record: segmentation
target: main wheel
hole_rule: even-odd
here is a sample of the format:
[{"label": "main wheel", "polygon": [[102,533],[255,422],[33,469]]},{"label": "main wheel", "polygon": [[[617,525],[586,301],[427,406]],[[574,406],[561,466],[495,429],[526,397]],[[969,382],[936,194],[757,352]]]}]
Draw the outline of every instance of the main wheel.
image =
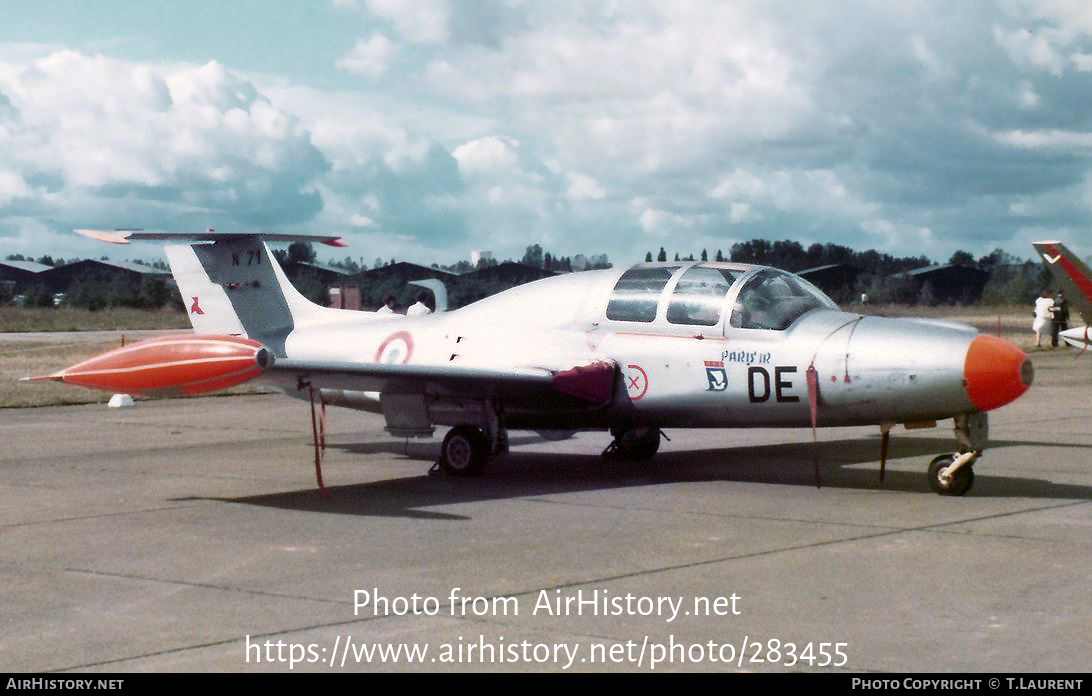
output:
[{"label": "main wheel", "polygon": [[625,459],[637,461],[643,461],[651,459],[657,452],[660,444],[661,436],[659,428],[649,428],[640,427],[619,431],[612,430],[614,437],[615,450],[619,456]]},{"label": "main wheel", "polygon": [[928,477],[931,488],[940,495],[961,496],[968,492],[973,485],[974,477],[972,465],[965,465],[955,472],[954,476],[942,479],[941,472],[953,464],[953,457],[949,455],[941,455],[932,460],[928,470]]},{"label": "main wheel", "polygon": [[488,438],[479,428],[467,425],[453,427],[444,438],[441,448],[441,455],[439,463],[443,470],[451,475],[469,477],[478,475],[482,472],[489,460],[490,450]]}]

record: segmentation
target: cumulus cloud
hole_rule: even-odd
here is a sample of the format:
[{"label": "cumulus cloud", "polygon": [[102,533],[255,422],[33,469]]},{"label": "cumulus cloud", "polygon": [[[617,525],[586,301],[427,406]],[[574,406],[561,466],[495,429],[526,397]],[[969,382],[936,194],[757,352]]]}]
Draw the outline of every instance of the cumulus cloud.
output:
[{"label": "cumulus cloud", "polygon": [[1015,130],[1000,132],[993,134],[998,142],[1018,148],[1068,150],[1075,148],[1084,149],[1092,148],[1092,132],[1082,131],[1072,131],[1056,129],[1044,130]]},{"label": "cumulus cloud", "polygon": [[1092,167],[1085,84],[1092,67],[1092,19],[1086,3],[1056,0],[951,6],[938,0],[899,5],[849,2],[819,5],[699,0],[671,4],[642,0],[594,5],[577,0],[531,3],[509,0],[334,0],[321,8],[343,22],[360,22],[355,46],[326,47],[324,71],[302,86],[300,76],[248,75],[218,64],[147,65],[36,47],[0,48],[0,215],[51,220],[73,209],[115,223],[119,209],[140,223],[243,221],[269,220],[334,229],[424,260],[442,249],[454,261],[470,246],[518,256],[527,243],[541,242],[564,254],[607,252],[620,261],[643,257],[649,237],[715,248],[749,236],[881,246],[890,253],[919,253],[924,244],[944,258],[953,250],[1012,240],[1005,250],[1019,254],[1027,228],[1083,229],[1085,184]]},{"label": "cumulus cloud", "polygon": [[400,33],[409,40],[420,43],[430,44],[439,43],[448,38],[448,24],[451,8],[447,0],[365,0],[367,9],[372,13],[391,21]]},{"label": "cumulus cloud", "polygon": [[[589,219],[612,229],[620,249],[648,234],[678,227],[685,239],[724,230],[760,236],[798,235],[802,241],[876,242],[866,227],[879,218],[915,234],[892,235],[890,252],[909,253],[920,230],[958,230],[972,239],[982,228],[1016,230],[1006,208],[1012,195],[1031,195],[1078,180],[1083,168],[1074,158],[1050,167],[1030,166],[1012,154],[1050,149],[1043,141],[1079,140],[1081,112],[1075,84],[1057,84],[1056,74],[1076,73],[1088,49],[1079,30],[1063,29],[1061,20],[1021,9],[976,8],[955,13],[938,11],[940,4],[898,9],[854,5],[852,11],[797,7],[790,11],[760,3],[689,3],[671,6],[637,0],[605,9],[567,2],[518,6],[524,19],[506,24],[506,33],[486,50],[459,44],[449,15],[447,43],[419,56],[425,65],[423,88],[465,111],[495,119],[470,138],[460,135],[453,150],[463,173],[476,179],[462,197],[466,211],[539,195],[528,215],[541,215],[576,242]],[[499,126],[520,137],[518,149],[495,139]],[[1050,128],[1027,119],[1042,113],[1065,127]],[[518,176],[525,195],[514,198],[511,176]],[[528,160],[543,165],[535,182]],[[638,209],[623,202],[642,198]],[[633,229],[611,223],[628,219]],[[1035,31],[1019,33],[1030,21]]]},{"label": "cumulus cloud", "polygon": [[[214,62],[203,65],[145,65],[62,50],[23,60],[0,61],[0,230],[42,237],[42,226],[58,232],[89,225],[133,225],[182,229],[314,226],[327,230],[379,235],[383,254],[407,254],[424,241],[460,244],[466,229],[458,206],[438,207],[435,201],[457,200],[463,184],[456,160],[432,139],[413,133],[381,113],[305,88],[258,88],[254,82]],[[40,224],[25,224],[31,214]]]},{"label": "cumulus cloud", "polygon": [[514,148],[519,145],[517,141],[497,136],[486,136],[465,143],[455,148],[452,154],[458,162],[461,171],[469,173],[495,171],[513,167],[516,163],[517,156]]},{"label": "cumulus cloud", "polygon": [[1040,103],[1040,99],[1038,95],[1031,84],[1025,81],[1020,83],[1018,90],[1018,102],[1023,108],[1030,109],[1034,109],[1038,107]]},{"label": "cumulus cloud", "polygon": [[1007,31],[996,24],[993,28],[994,38],[1008,53],[1015,62],[1037,68],[1043,69],[1055,75],[1061,75],[1067,61],[1057,45],[1061,37],[1057,31],[1045,29],[1037,32],[1030,29],[1020,28]]},{"label": "cumulus cloud", "polygon": [[764,207],[784,212],[808,210],[833,215],[855,217],[869,212],[874,206],[852,195],[835,171],[823,169],[807,170],[781,170],[764,173],[761,177],[744,170],[737,168],[709,192],[712,199],[731,201],[730,215],[732,223],[738,223],[755,214],[752,209]]},{"label": "cumulus cloud", "polygon": [[331,165],[315,186],[325,205],[312,223],[324,229],[351,232],[348,236],[353,247],[379,245],[378,254],[431,261],[452,258],[453,250],[464,246],[467,229],[462,208],[465,186],[459,164],[449,150],[430,137],[406,126],[398,114],[362,95],[346,92],[333,93],[310,87],[280,84],[264,87],[274,103],[297,117],[310,134],[311,142]]},{"label": "cumulus cloud", "polygon": [[597,200],[606,196],[606,191],[600,183],[592,177],[578,172],[573,172],[568,175],[568,186],[566,190],[566,195],[573,200]]},{"label": "cumulus cloud", "polygon": [[646,208],[639,215],[638,220],[641,228],[646,234],[662,238],[671,238],[680,233],[685,233],[704,226],[708,221],[708,216],[704,214],[683,214],[665,210]]},{"label": "cumulus cloud", "polygon": [[384,35],[377,33],[366,39],[361,39],[356,42],[353,48],[335,64],[338,68],[346,71],[373,78],[378,77],[385,72],[389,63],[395,52],[395,47]]},{"label": "cumulus cloud", "polygon": [[1074,53],[1071,58],[1077,70],[1081,72],[1088,72],[1092,71],[1092,54],[1084,53]]},{"label": "cumulus cloud", "polygon": [[378,19],[389,23],[393,30],[408,42],[429,47],[460,44],[484,46],[494,48],[513,33],[525,30],[528,25],[527,5],[519,0],[335,0],[335,8],[361,12],[370,19]]},{"label": "cumulus cloud", "polygon": [[911,38],[910,43],[912,52],[914,56],[925,70],[934,75],[940,77],[949,77],[950,73],[948,68],[941,59],[936,56],[932,50],[928,47],[927,43],[923,37],[916,35]]},{"label": "cumulus cloud", "polygon": [[8,205],[13,199],[26,196],[29,192],[27,185],[20,175],[12,172],[0,170],[0,205]]},{"label": "cumulus cloud", "polygon": [[796,78],[793,59],[774,36],[775,30],[736,5],[670,6],[637,4],[634,9],[598,23],[577,22],[572,17],[538,16],[528,23],[537,28],[508,36],[497,51],[453,51],[431,62],[427,73],[434,88],[476,108],[503,109],[555,148],[566,167],[587,172],[612,162],[611,175],[629,177],[691,165],[716,155],[718,148],[786,134],[810,114],[812,104],[808,87]]},{"label": "cumulus cloud", "polygon": [[[9,96],[11,110],[0,112],[1,128],[12,135],[2,156],[8,168],[25,179],[51,172],[61,189],[38,203],[64,217],[63,204],[73,196],[93,195],[122,200],[116,215],[123,216],[128,207],[143,218],[155,210],[187,211],[211,219],[228,219],[249,225],[302,221],[321,210],[321,200],[311,187],[328,165],[296,118],[277,109],[248,82],[213,62],[200,66],[158,68],[60,50],[28,63],[0,65],[0,91]],[[117,216],[108,223],[128,224]]]},{"label": "cumulus cloud", "polygon": [[729,221],[733,224],[739,224],[751,220],[757,219],[758,216],[753,212],[750,204],[745,202],[733,201],[729,206]]},{"label": "cumulus cloud", "polygon": [[757,198],[768,194],[768,188],[762,180],[749,172],[736,168],[733,172],[717,184],[710,193],[711,197],[715,199],[746,198]]}]

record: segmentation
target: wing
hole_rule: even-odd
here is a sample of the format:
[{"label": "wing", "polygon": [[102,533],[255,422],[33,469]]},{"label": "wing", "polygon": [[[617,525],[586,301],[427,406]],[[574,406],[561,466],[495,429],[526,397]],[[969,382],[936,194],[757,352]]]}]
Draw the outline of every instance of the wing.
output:
[{"label": "wing", "polygon": [[579,403],[599,405],[608,402],[613,394],[617,371],[614,362],[599,361],[562,370],[550,370],[542,368],[508,368],[502,369],[436,365],[383,364],[277,359],[262,376],[262,381],[272,382],[287,389],[296,389],[310,385],[317,389],[344,389],[395,394],[420,394],[471,399],[497,398],[505,400],[533,401],[575,400]]}]

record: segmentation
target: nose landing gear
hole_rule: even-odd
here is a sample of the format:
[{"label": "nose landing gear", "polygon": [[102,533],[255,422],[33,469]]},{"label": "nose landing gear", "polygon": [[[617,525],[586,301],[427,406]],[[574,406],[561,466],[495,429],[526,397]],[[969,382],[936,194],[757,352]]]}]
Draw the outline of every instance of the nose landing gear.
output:
[{"label": "nose landing gear", "polygon": [[967,493],[973,485],[974,479],[973,465],[981,455],[988,439],[988,417],[986,413],[961,414],[954,417],[954,430],[958,446],[957,452],[949,455],[940,455],[932,460],[928,469],[929,486],[939,495],[961,496]]},{"label": "nose landing gear", "polygon": [[980,456],[980,452],[969,452],[964,454],[950,455],[941,455],[933,459],[928,470],[929,483],[932,489],[940,495],[961,496],[971,489],[974,480],[973,462]]}]

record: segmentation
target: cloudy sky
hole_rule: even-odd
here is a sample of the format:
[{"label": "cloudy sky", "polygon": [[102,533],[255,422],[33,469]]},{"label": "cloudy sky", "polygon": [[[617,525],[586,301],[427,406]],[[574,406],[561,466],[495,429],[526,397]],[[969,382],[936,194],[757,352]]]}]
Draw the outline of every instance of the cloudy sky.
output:
[{"label": "cloudy sky", "polygon": [[454,262],[478,248],[517,258],[531,242],[561,254],[606,252],[616,264],[640,260],[649,248],[696,253],[756,237],[833,243],[943,260],[960,247],[980,256],[997,247],[1031,258],[1031,240],[1060,237],[1084,256],[1092,250],[1092,4],[1084,0],[991,3],[617,0],[377,0],[128,2],[41,0],[6,4],[0,16],[0,253],[136,256],[74,238],[69,229],[80,226],[331,232],[345,236],[354,257]]}]

